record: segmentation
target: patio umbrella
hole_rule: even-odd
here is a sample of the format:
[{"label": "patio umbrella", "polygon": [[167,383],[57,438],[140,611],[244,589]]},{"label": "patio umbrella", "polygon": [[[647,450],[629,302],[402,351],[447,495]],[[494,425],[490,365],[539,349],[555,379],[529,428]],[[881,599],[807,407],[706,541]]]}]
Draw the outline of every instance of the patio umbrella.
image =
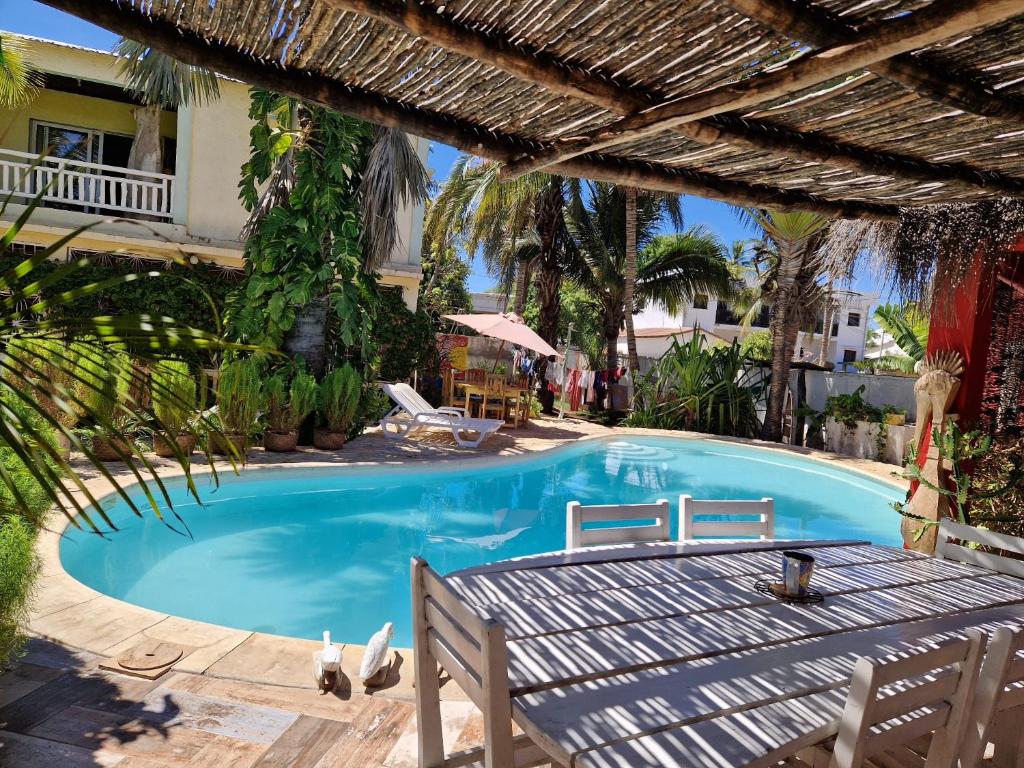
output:
[{"label": "patio umbrella", "polygon": [[502,340],[540,353],[546,356],[555,356],[559,358],[564,357],[526,325],[521,317],[513,313],[501,313],[497,314],[462,314],[444,315],[443,318],[449,319],[473,329],[482,335]]}]

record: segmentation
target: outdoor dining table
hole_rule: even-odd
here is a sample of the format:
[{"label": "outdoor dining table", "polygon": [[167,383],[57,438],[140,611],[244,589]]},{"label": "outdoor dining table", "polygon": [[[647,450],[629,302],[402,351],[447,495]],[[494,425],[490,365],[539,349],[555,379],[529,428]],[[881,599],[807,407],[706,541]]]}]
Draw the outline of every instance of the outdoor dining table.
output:
[{"label": "outdoor dining table", "polygon": [[[730,767],[767,766],[836,733],[854,663],[861,656],[883,657],[977,628],[1024,625],[1024,580],[956,562],[862,541],[802,541],[690,542],[614,546],[522,558],[456,572],[445,578],[466,604],[504,624],[508,642],[508,668],[514,721],[551,758],[561,765],[597,768],[652,766]],[[790,604],[758,591],[753,584],[762,577],[780,580],[782,549],[811,553],[817,561],[812,584],[825,598],[819,604]]]},{"label": "outdoor dining table", "polygon": [[[470,402],[473,395],[481,398],[492,397],[495,393],[484,384],[465,382],[455,382],[455,387],[463,389],[465,413],[470,414]],[[514,425],[517,429],[520,422],[516,408],[519,402],[530,397],[529,388],[519,388],[508,386],[504,392],[506,422],[510,411],[509,400],[515,401],[515,405],[511,406]]]}]

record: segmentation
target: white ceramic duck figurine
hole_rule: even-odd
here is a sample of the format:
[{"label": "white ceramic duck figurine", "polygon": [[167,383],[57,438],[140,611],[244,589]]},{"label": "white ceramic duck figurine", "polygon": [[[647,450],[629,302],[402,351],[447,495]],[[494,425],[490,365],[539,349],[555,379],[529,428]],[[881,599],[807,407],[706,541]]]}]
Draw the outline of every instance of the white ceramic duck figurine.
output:
[{"label": "white ceramic duck figurine", "polygon": [[379,685],[386,674],[386,667],[385,662],[388,655],[389,644],[393,637],[393,624],[389,622],[384,624],[382,628],[371,637],[367,644],[360,669],[360,677],[364,685],[368,686]]},{"label": "white ceramic duck figurine", "polygon": [[323,634],[323,648],[313,653],[313,673],[322,694],[329,692],[335,687],[341,670],[342,654],[341,650],[332,644],[329,631],[325,630]]}]

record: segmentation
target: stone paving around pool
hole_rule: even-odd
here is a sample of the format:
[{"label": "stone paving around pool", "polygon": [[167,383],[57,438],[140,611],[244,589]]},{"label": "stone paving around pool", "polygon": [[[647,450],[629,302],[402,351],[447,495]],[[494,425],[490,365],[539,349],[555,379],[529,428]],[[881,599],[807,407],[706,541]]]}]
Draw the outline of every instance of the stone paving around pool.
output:
[{"label": "stone paving around pool", "polygon": [[[416,753],[411,660],[408,650],[396,649],[392,670],[382,687],[371,692],[354,685],[363,648],[349,645],[344,649],[344,680],[333,694],[319,695],[311,675],[311,655],[320,643],[210,625],[141,608],[98,593],[68,576],[59,562],[58,547],[65,520],[57,514],[38,542],[43,568],[30,617],[31,642],[28,655],[0,677],[0,764],[3,768],[103,766],[154,768],[165,766],[268,767],[416,766]],[[429,433],[422,439],[395,443],[372,429],[336,454],[307,450],[294,454],[251,453],[249,464],[256,472],[271,465],[305,466],[383,465],[425,461],[464,461],[528,454],[589,437],[673,434],[658,431],[613,429],[582,421],[543,418],[519,430],[504,430],[476,450],[457,448],[449,433]],[[182,647],[183,657],[167,672],[152,682],[100,669],[98,665],[150,639]],[[447,745],[468,746],[478,742],[482,723],[455,684],[442,685]],[[799,449],[790,449],[891,482],[892,466]],[[98,496],[110,490],[103,477],[89,479],[90,490]],[[172,463],[164,462],[168,475],[175,473]]]}]

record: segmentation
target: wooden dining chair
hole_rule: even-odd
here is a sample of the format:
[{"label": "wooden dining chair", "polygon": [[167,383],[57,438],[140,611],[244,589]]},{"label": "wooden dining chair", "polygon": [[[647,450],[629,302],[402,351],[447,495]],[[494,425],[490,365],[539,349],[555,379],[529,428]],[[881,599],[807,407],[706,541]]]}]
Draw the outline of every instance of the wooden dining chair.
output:
[{"label": "wooden dining chair", "polygon": [[[1024,578],[1024,559],[1016,559],[998,554],[989,550],[999,550],[1024,557],[1024,539],[1006,534],[1002,534],[962,524],[949,519],[944,519],[939,524],[935,553],[937,559],[949,559],[977,566],[1001,573]],[[987,549],[969,547],[971,544],[983,546]],[[961,543],[952,543],[951,538]]]},{"label": "wooden dining chair", "polygon": [[[514,768],[550,764],[550,759],[525,735],[513,736],[505,628],[498,622],[475,613],[422,558],[413,558],[411,572],[413,604],[414,668],[419,768],[453,768],[457,766],[478,765],[487,768]],[[440,698],[439,665],[481,711],[483,716],[483,746],[446,756],[443,738]]]},{"label": "wooden dining chair", "polygon": [[485,380],[485,393],[483,397],[481,408],[481,417],[486,418],[496,418],[505,420],[506,416],[505,389],[505,374],[487,374]]},{"label": "wooden dining chair", "polygon": [[774,538],[774,500],[767,497],[758,500],[697,500],[688,495],[680,495],[680,540],[703,538],[730,539],[740,537],[758,537],[763,540]]},{"label": "wooden dining chair", "polygon": [[[981,631],[969,630],[964,637],[945,641],[934,647],[882,661],[864,657],[856,663],[837,735],[830,743],[807,750],[781,764],[802,768],[861,768],[865,766],[888,768],[919,766],[926,768],[955,768],[967,731],[971,724],[971,711],[985,640]],[[923,740],[925,745],[923,755],[913,748]]]},{"label": "wooden dining chair", "polygon": [[1024,768],[1024,626],[1013,629],[1001,627],[994,632],[980,672],[970,724],[961,753],[961,768],[973,768],[980,765],[988,744],[992,743],[994,750],[992,768]]},{"label": "wooden dining chair", "polygon": [[[584,506],[575,501],[567,503],[566,526],[566,545],[569,550],[589,546],[629,543],[666,542],[671,540],[669,501],[662,499],[652,504]],[[584,528],[591,523],[609,524],[596,528]]]}]

